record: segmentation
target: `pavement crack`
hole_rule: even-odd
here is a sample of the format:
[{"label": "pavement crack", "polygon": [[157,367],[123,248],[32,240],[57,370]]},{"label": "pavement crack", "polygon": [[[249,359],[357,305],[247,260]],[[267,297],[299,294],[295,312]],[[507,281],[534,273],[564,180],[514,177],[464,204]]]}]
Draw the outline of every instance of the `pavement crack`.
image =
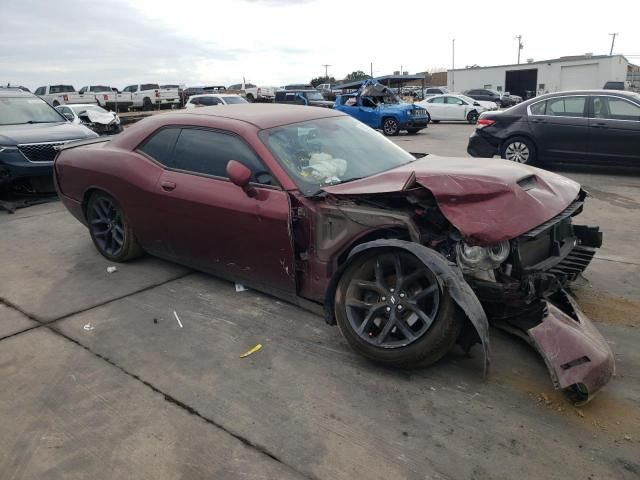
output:
[{"label": "pavement crack", "polygon": [[203,414],[196,409],[188,405],[169,394],[137,375],[129,371],[112,360],[108,357],[94,351],[89,347],[59,330],[56,325],[49,323],[32,328],[43,327],[84,349],[96,357],[106,362],[119,370],[126,375],[138,381],[154,392],[162,396],[164,400],[174,405],[184,411],[199,418],[206,423],[222,431],[231,436],[246,446],[264,455],[281,464],[300,476],[310,480],[318,480],[318,478],[301,471],[287,463],[272,452],[268,448],[253,441],[239,433],[233,431],[221,424]]},{"label": "pavement crack", "polygon": [[41,325],[44,325],[44,322],[32,314],[25,311],[16,305],[5,298],[0,296],[0,304],[2,304],[9,308],[14,310],[18,312],[29,319],[34,321]]}]

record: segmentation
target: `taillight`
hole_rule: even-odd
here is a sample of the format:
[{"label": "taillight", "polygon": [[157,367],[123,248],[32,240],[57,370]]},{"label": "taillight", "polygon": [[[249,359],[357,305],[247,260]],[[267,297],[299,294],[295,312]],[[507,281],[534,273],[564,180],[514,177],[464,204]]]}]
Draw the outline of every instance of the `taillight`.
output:
[{"label": "taillight", "polygon": [[106,101],[108,101],[108,97],[109,99],[108,95],[104,94],[106,95],[103,95],[103,99]]},{"label": "taillight", "polygon": [[67,95],[63,95],[63,101],[66,103],[68,103],[68,97]]},{"label": "taillight", "polygon": [[257,90],[257,94],[260,95],[261,94],[261,90],[259,87]]},{"label": "taillight", "polygon": [[160,93],[159,90],[155,90],[155,97],[158,98],[160,97]]},{"label": "taillight", "polygon": [[477,120],[476,127],[478,129],[484,128],[492,125],[495,124],[495,120],[486,118],[481,118]]}]

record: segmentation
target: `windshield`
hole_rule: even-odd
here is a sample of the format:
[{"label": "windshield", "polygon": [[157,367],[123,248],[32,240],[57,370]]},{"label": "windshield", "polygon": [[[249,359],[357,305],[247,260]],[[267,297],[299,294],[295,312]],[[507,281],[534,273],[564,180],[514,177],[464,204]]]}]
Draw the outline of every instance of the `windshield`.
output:
[{"label": "windshield", "polygon": [[66,122],[65,118],[45,102],[39,98],[28,97],[24,98],[13,98],[0,98],[0,125],[5,125],[35,123],[47,123]]},{"label": "windshield", "polygon": [[226,104],[238,104],[249,103],[243,98],[238,96],[236,97],[224,97],[224,102],[225,100]]},{"label": "windshield", "polygon": [[300,189],[306,195],[317,194],[323,186],[347,182],[379,173],[413,161],[413,156],[371,128],[351,117],[333,117],[292,124],[265,130],[260,133],[260,137]]},{"label": "windshield", "polygon": [[306,97],[308,100],[315,101],[320,101],[324,100],[324,97],[318,92],[305,92]]}]

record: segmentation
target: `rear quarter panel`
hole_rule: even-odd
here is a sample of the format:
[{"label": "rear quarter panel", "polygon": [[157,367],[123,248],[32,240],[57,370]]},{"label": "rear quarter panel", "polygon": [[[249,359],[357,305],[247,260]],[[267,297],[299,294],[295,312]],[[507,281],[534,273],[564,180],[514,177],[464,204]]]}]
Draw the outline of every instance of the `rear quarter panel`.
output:
[{"label": "rear quarter panel", "polygon": [[82,205],[84,209],[92,191],[99,190],[107,193],[116,199],[131,222],[142,247],[151,245],[155,235],[151,235],[153,220],[150,216],[156,184],[162,170],[155,162],[135,152],[114,148],[109,142],[73,148],[61,152],[55,163],[56,179],[60,195]]}]

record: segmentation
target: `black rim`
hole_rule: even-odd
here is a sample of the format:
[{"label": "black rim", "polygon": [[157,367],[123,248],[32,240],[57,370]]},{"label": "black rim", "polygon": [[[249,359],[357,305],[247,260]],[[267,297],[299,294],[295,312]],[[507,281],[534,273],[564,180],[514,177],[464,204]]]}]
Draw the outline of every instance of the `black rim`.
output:
[{"label": "black rim", "polygon": [[431,271],[410,254],[400,252],[387,254],[369,259],[356,271],[347,288],[345,303],[347,318],[353,330],[361,339],[374,346],[384,348],[397,348],[407,346],[422,337],[429,329],[437,315],[440,301],[440,290],[437,280]]},{"label": "black rim", "polygon": [[469,121],[473,123],[476,123],[478,119],[478,114],[476,113],[470,113],[469,116]]},{"label": "black rim", "polygon": [[90,226],[93,236],[101,251],[111,256],[117,256],[122,250],[125,238],[123,221],[118,208],[107,198],[103,197],[99,197],[93,204],[90,214]]}]

